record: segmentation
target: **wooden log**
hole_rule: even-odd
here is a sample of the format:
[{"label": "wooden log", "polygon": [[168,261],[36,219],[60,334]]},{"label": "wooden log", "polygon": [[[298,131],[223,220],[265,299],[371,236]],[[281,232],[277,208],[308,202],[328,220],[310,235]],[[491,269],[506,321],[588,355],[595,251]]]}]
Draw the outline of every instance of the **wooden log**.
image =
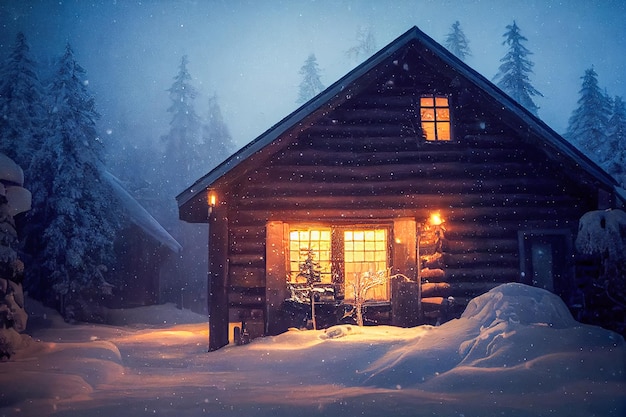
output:
[{"label": "wooden log", "polygon": [[422,283],[422,297],[447,297],[452,294],[451,289],[451,284],[446,282],[440,282],[432,283]]},{"label": "wooden log", "polygon": [[[435,260],[441,267],[457,269],[473,267],[514,267],[519,265],[519,256],[515,253],[499,253],[477,252],[471,253],[463,253],[459,254],[449,253],[445,253],[439,261]],[[428,262],[426,265],[429,266]]]},{"label": "wooden log", "polygon": [[229,292],[229,307],[232,308],[263,309],[264,309],[265,299],[265,295],[253,295],[235,292]]},{"label": "wooden log", "polygon": [[440,281],[444,279],[445,275],[444,271],[441,269],[433,269],[425,268],[420,271],[420,277],[424,280]]},{"label": "wooden log", "polygon": [[512,253],[517,252],[518,246],[517,235],[515,238],[507,239],[472,238],[467,238],[463,240],[454,241],[447,239],[443,242],[443,249],[444,253],[458,254],[479,252],[482,253]]},{"label": "wooden log", "polygon": [[235,254],[231,253],[230,260],[230,266],[254,267],[259,268],[264,268],[265,264],[265,260],[263,255],[257,254]]},{"label": "wooden log", "polygon": [[454,283],[455,282],[494,282],[500,283],[511,282],[518,282],[520,278],[520,273],[519,268],[469,268],[455,269],[449,268],[445,270],[445,275],[443,279],[446,282]]},{"label": "wooden log", "polygon": [[473,282],[459,281],[450,283],[450,291],[451,295],[456,299],[460,299],[467,298],[468,300],[477,296],[485,293],[498,286],[502,284],[501,282],[485,282],[487,281]]},{"label": "wooden log", "polygon": [[263,267],[244,266],[234,265],[230,265],[229,273],[230,281],[230,285],[242,287],[259,287],[265,285],[265,268]]},{"label": "wooden log", "polygon": [[[270,209],[284,207],[297,207],[301,208],[327,206],[334,207],[358,205],[375,208],[383,205],[401,207],[409,207],[417,205],[429,206],[468,208],[485,207],[492,209],[503,207],[509,207],[518,209],[545,210],[555,209],[558,200],[569,202],[573,200],[554,198],[547,204],[542,204],[537,201],[538,196],[526,196],[520,195],[512,197],[506,194],[490,194],[488,197],[482,194],[470,194],[461,199],[456,195],[443,194],[439,192],[431,194],[413,194],[411,188],[404,186],[382,189],[365,185],[361,186],[346,187],[333,192],[328,189],[302,189],[299,194],[281,192],[278,188],[273,196],[269,192],[265,195],[250,195],[238,205],[238,209]],[[391,194],[396,188],[397,194]],[[256,237],[262,238],[263,234]]]}]

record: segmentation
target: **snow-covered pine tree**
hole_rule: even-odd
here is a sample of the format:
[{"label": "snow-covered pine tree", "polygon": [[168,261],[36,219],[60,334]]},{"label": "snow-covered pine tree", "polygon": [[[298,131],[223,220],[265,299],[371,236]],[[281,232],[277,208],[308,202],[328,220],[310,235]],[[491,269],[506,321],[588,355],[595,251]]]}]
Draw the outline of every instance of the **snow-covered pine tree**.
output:
[{"label": "snow-covered pine tree", "polygon": [[469,42],[463,31],[460,26],[460,21],[455,21],[452,26],[450,31],[447,35],[445,41],[445,47],[456,56],[460,59],[464,61],[467,57],[471,56],[471,51],[469,47]]},{"label": "snow-covered pine tree", "polygon": [[304,103],[325,89],[320,78],[320,71],[315,54],[310,54],[298,73],[303,77],[299,85],[299,91],[297,103],[300,104]]},{"label": "snow-covered pine tree", "polygon": [[172,85],[168,90],[171,104],[167,111],[172,114],[169,132],[161,138],[165,146],[165,153],[163,159],[164,166],[162,172],[165,176],[163,186],[166,193],[174,196],[204,173],[206,167],[200,157],[199,148],[202,138],[202,123],[194,108],[194,101],[198,93],[191,83],[191,76],[188,70],[188,58],[185,54],[181,59],[178,72]]},{"label": "snow-covered pine tree", "polygon": [[203,126],[202,135],[202,151],[201,153],[203,166],[206,172],[213,168],[225,160],[235,150],[235,146],[229,130],[223,118],[220,106],[218,102],[217,95],[213,93],[213,96],[209,97],[207,119]]},{"label": "snow-covered pine tree", "polygon": [[569,119],[567,130],[565,136],[570,142],[598,164],[603,165],[607,160],[607,155],[605,154],[607,138],[608,117],[611,113],[611,107],[610,102],[598,84],[597,74],[593,68],[586,70],[582,78],[582,86],[579,92],[578,107],[574,109]]},{"label": "snow-covered pine tree", "polygon": [[43,123],[46,117],[44,105],[44,92],[38,76],[36,61],[32,58],[29,45],[23,33],[17,33],[15,44],[7,60],[2,67],[0,79],[0,139],[0,151],[12,159],[27,172],[26,176],[27,182],[30,178],[28,171],[33,151],[40,146]]},{"label": "snow-covered pine tree", "polygon": [[352,61],[359,62],[371,56],[376,50],[376,41],[371,27],[364,28],[360,26],[357,29],[357,44],[346,51],[346,56]]},{"label": "snow-covered pine tree", "polygon": [[171,104],[167,110],[171,115],[169,132],[161,138],[164,148],[164,153],[161,160],[162,166],[159,173],[160,179],[157,198],[160,204],[155,214],[161,223],[183,247],[178,257],[169,259],[164,267],[168,270],[166,277],[160,284],[160,301],[176,302],[181,308],[187,300],[183,301],[190,293],[192,297],[198,297],[202,285],[206,285],[206,265],[200,261],[207,250],[208,234],[207,228],[179,221],[175,197],[182,191],[210,169],[206,159],[211,151],[203,143],[203,124],[195,109],[195,101],[199,94],[192,84],[192,78],[188,69],[189,60],[187,56],[182,56],[178,72],[174,77],[174,81],[168,91]]},{"label": "snow-covered pine tree", "polygon": [[605,165],[605,169],[620,183],[621,187],[626,188],[626,106],[623,100],[620,96],[616,96],[612,101],[613,104],[611,116],[608,122],[608,128],[607,143],[610,144],[610,152]]},{"label": "snow-covered pine tree", "polygon": [[528,110],[537,115],[539,107],[534,102],[532,97],[536,96],[543,97],[543,95],[536,89],[532,85],[529,78],[529,74],[533,73],[532,68],[535,64],[529,60],[528,56],[533,54],[521,43],[527,41],[527,38],[522,35],[519,28],[514,21],[512,25],[506,25],[507,32],[504,34],[505,40],[502,45],[508,45],[509,49],[506,55],[500,60],[501,64],[498,72],[494,78],[500,88]]},{"label": "snow-covered pine tree", "polygon": [[69,319],[73,314],[81,314],[76,308],[85,307],[85,301],[93,302],[98,301],[87,297],[97,297],[106,285],[105,272],[112,259],[113,242],[117,227],[118,212],[110,189],[102,179],[104,144],[98,136],[95,123],[99,116],[95,109],[95,101],[88,90],[84,70],[76,61],[70,44],[59,61],[49,89],[51,104],[46,130],[47,134],[40,149],[34,154],[31,166],[32,184],[32,210],[28,213],[26,247],[31,257],[27,265],[27,281],[29,292],[49,305],[57,306]]}]

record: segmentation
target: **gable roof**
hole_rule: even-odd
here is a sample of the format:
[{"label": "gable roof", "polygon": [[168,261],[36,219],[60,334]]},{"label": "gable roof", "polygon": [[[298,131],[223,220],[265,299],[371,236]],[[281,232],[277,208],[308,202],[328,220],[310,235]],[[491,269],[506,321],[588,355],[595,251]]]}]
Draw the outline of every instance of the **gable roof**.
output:
[{"label": "gable roof", "polygon": [[132,223],[136,224],[140,228],[148,235],[155,239],[156,241],[165,246],[175,253],[181,252],[182,246],[163,227],[124,187],[120,180],[106,169],[102,168],[103,177],[111,187],[113,194],[118,200],[125,210],[124,212]]},{"label": "gable roof", "polygon": [[[414,26],[353,70],[239,150],[176,197],[179,208],[195,200],[201,199],[205,201],[202,194],[219,179],[230,172],[244,161],[258,154],[271,144],[283,134],[293,129],[305,129],[309,123],[309,119],[322,108],[333,109],[350,97],[352,91],[358,88],[359,81],[378,67],[385,64],[388,58],[409,45],[414,44],[431,52],[477,88],[496,100],[504,110],[517,117],[532,133],[546,140],[544,144],[552,154],[569,159],[584,170],[605,188],[614,192],[617,188],[617,182],[601,168],[537,117],[523,107],[490,81],[462,61],[415,26]],[[180,218],[187,221],[185,213],[181,211]]]}]

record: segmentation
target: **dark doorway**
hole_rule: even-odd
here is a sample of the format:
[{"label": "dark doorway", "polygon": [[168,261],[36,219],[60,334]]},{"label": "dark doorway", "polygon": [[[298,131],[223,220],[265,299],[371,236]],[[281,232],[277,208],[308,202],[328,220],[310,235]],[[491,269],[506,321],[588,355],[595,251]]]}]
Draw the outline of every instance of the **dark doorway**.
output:
[{"label": "dark doorway", "polygon": [[568,300],[573,280],[573,265],[572,236],[570,230],[529,230],[519,232],[520,269],[521,275],[521,282],[530,285],[545,289],[558,295],[564,300]]}]

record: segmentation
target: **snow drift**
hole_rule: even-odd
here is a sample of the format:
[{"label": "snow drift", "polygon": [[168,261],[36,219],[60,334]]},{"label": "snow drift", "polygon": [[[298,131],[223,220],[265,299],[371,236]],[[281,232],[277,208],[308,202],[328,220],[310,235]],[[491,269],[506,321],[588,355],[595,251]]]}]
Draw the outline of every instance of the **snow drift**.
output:
[{"label": "snow drift", "polygon": [[168,322],[168,327],[71,326],[58,324],[35,332],[43,341],[33,342],[11,362],[1,363],[0,384],[7,389],[0,393],[0,414],[81,416],[100,415],[135,416],[149,414],[164,416],[284,416],[296,414],[303,416],[461,416],[626,416],[625,389],[626,346],[623,338],[614,332],[576,322],[560,299],[544,290],[519,284],[504,284],[471,301],[462,317],[437,327],[421,326],[413,328],[340,326],[318,331],[291,330],[279,336],[260,338],[245,346],[231,346],[207,354],[207,324],[185,324]]}]

